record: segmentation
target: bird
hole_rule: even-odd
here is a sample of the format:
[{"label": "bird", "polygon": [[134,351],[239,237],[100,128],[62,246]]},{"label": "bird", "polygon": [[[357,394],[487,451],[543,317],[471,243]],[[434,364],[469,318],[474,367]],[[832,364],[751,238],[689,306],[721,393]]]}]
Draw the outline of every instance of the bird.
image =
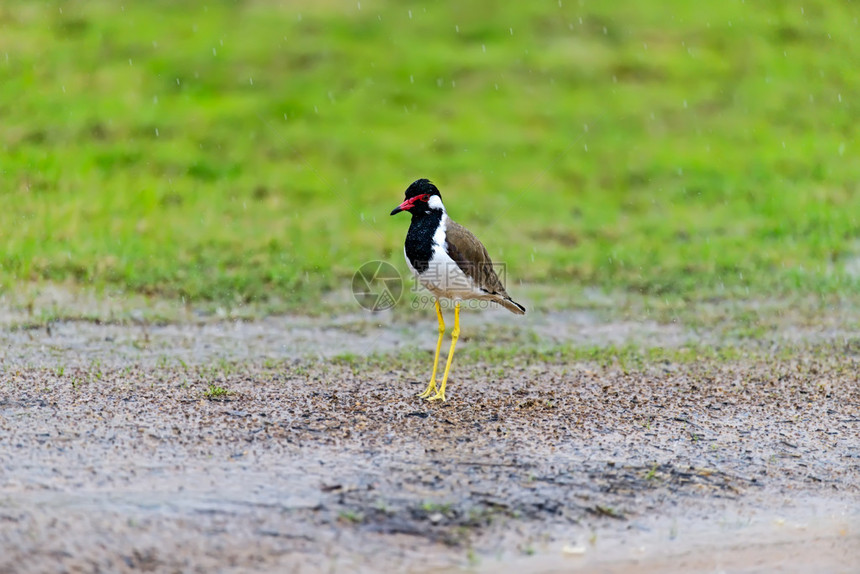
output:
[{"label": "bird", "polygon": [[[460,333],[460,301],[474,299],[494,302],[515,314],[524,315],[527,309],[509,296],[497,274],[487,250],[474,234],[450,218],[443,203],[439,189],[429,180],[421,178],[415,181],[406,189],[404,201],[391,212],[392,216],[405,211],[413,216],[405,239],[404,252],[407,264],[419,283],[434,295],[439,331],[431,379],[426,389],[417,396],[430,401],[446,401],[446,388],[455,349]],[[445,325],[439,299],[453,300],[455,324],[451,334],[451,343],[441,384],[438,388],[436,380],[440,351],[445,332]]]}]

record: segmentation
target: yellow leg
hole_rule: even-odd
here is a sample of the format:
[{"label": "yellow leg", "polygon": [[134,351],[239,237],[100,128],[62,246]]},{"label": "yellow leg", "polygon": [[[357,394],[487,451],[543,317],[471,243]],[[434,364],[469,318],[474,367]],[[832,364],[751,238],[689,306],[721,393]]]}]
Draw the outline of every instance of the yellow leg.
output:
[{"label": "yellow leg", "polygon": [[423,398],[429,397],[432,394],[437,392],[436,385],[436,376],[441,346],[445,330],[445,325],[438,298],[436,299],[435,304],[439,325],[439,332],[432,373],[431,380],[427,388],[417,396]]},{"label": "yellow leg", "polygon": [[456,344],[460,333],[459,315],[460,309],[460,304],[458,301],[455,305],[455,325],[452,334],[452,340],[447,359],[446,366],[441,386],[433,396],[428,398],[428,400],[438,400],[445,401],[445,390],[451,366]]}]

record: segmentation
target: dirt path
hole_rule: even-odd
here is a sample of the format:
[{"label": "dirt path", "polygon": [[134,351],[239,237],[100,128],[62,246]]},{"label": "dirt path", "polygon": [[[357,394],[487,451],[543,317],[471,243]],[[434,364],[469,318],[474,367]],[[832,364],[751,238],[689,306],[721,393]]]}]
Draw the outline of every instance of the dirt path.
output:
[{"label": "dirt path", "polygon": [[[13,323],[14,328],[0,329],[0,367],[33,367],[88,366],[95,362],[105,366],[184,364],[196,365],[227,361],[255,361],[333,357],[346,354],[359,356],[396,353],[406,349],[433,348],[437,333],[435,317],[427,317],[426,321],[405,320],[395,315],[359,313],[316,318],[289,316],[276,316],[253,320],[174,322],[158,323],[127,321],[108,323],[81,321],[57,321],[38,323]],[[662,325],[652,321],[607,320],[595,313],[563,311],[547,314],[533,314],[523,318],[512,317],[505,309],[463,314],[463,345],[472,340],[487,346],[523,344],[548,346],[562,344],[599,346],[633,344],[648,347],[658,345],[674,347],[702,339],[693,332],[672,324]]]},{"label": "dirt path", "polygon": [[[426,404],[412,397],[424,383],[426,364],[347,363],[300,359],[276,363],[253,357],[237,364],[170,366],[147,356],[61,367],[54,358],[37,365],[20,344],[13,360],[7,350],[0,385],[0,571],[250,571],[386,571],[441,572],[465,566],[480,571],[626,571],[721,570],[729,572],[804,571],[803,564],[849,573],[860,555],[860,362],[852,356],[810,356],[732,363],[654,364],[634,371],[593,365],[508,361],[508,365],[460,364],[446,405]],[[216,401],[204,397],[215,386],[230,391]]]}]

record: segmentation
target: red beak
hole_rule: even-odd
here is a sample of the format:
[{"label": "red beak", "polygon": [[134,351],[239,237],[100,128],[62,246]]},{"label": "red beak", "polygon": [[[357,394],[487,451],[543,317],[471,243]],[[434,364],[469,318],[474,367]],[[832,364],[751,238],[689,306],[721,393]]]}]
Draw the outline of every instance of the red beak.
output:
[{"label": "red beak", "polygon": [[402,211],[406,211],[412,208],[417,200],[420,196],[415,197],[411,198],[404,201],[396,208],[389,215],[394,215]]}]

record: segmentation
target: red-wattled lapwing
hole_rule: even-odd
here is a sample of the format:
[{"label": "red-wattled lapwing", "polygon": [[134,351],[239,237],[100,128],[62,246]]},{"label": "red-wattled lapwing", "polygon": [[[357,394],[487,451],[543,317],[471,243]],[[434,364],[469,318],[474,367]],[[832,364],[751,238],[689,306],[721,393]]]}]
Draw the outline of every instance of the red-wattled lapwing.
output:
[{"label": "red-wattled lapwing", "polygon": [[[462,226],[450,219],[442,202],[440,193],[436,186],[426,179],[418,179],[405,190],[405,199],[390,215],[405,211],[412,213],[412,220],[405,241],[405,256],[408,264],[420,283],[436,297],[435,306],[439,324],[439,334],[431,379],[427,388],[417,396],[431,400],[445,400],[445,390],[455,348],[460,333],[459,314],[461,300],[475,299],[495,302],[516,314],[525,314],[525,308],[511,299],[498,277],[485,247],[473,234]],[[440,297],[453,300],[455,305],[455,324],[452,334],[452,340],[441,385],[437,390],[436,377],[440,351],[445,330],[445,326],[439,302]]]}]

